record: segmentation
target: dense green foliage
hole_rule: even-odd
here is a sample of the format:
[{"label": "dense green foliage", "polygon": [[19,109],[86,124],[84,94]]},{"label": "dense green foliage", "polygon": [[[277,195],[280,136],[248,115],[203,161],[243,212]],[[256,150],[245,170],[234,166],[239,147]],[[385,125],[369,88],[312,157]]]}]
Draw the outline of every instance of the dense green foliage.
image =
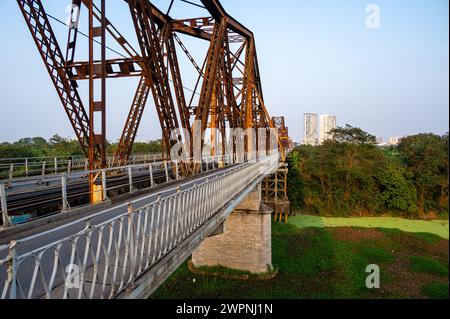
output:
[{"label": "dense green foliage", "polygon": [[387,148],[377,147],[373,136],[359,129],[347,125],[345,128],[338,128],[333,131],[334,138],[319,146],[304,145],[296,148],[289,156],[290,171],[289,180],[289,196],[293,209],[304,213],[331,216],[376,215],[386,213],[405,216],[414,216],[432,213],[436,215],[444,216],[448,215],[448,162],[448,135],[442,136],[423,134],[403,138],[398,146]]},{"label": "dense green foliage", "polygon": [[[39,137],[31,138],[24,138],[12,143],[0,143],[0,158],[12,158],[35,157],[57,157],[83,155],[83,152],[77,140],[68,139],[55,135],[47,141],[43,138]],[[139,142],[134,143],[133,154],[153,154],[160,153],[162,149],[161,141],[152,141],[147,143]],[[107,154],[112,156],[117,148],[117,143],[107,143]]]}]

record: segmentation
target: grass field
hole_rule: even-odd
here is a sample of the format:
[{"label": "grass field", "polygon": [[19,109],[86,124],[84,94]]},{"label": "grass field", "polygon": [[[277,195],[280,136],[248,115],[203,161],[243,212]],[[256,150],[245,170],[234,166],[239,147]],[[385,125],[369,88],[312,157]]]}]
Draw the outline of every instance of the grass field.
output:
[{"label": "grass field", "polygon": [[392,217],[367,217],[345,218],[322,217],[306,215],[302,215],[289,218],[289,223],[293,224],[300,228],[319,227],[350,227],[373,228],[379,228],[398,229],[405,232],[422,233],[420,232],[434,234],[446,239],[449,239],[449,220],[433,220],[429,221],[423,220],[415,220]]},{"label": "grass field", "polygon": [[[318,222],[310,217],[302,221],[298,218],[292,218],[289,224],[274,223],[273,228],[273,263],[280,273],[275,279],[260,282],[231,280],[208,276],[200,276],[192,274],[184,263],[155,293],[152,298],[268,298],[285,298],[289,299],[306,298],[448,298],[449,241],[435,234],[430,233],[415,225],[415,232],[400,231],[394,228],[409,227],[397,223],[389,228],[342,227],[339,221],[333,220],[334,227],[326,227],[330,220],[322,220],[320,224],[305,226],[306,222]],[[366,274],[365,269],[368,264],[378,264],[381,270],[381,289],[368,290],[365,285]],[[378,226],[378,221],[371,220],[372,227]]]}]

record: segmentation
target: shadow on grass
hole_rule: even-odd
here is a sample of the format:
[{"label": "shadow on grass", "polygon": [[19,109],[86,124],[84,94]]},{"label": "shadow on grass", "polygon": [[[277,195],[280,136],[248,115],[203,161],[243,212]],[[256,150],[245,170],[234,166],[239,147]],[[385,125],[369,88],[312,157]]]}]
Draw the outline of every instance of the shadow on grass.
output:
[{"label": "shadow on grass", "polygon": [[[179,268],[155,293],[152,297],[157,299],[172,298],[187,298],[191,299],[208,298],[220,299],[224,298],[237,299],[243,298],[254,299],[281,299],[354,298],[377,297],[374,293],[369,291],[365,285],[366,274],[365,269],[371,263],[384,263],[392,261],[392,256],[380,248],[340,241],[335,240],[330,229],[326,228],[315,228],[299,229],[293,225],[281,223],[274,223],[272,229],[273,264],[279,271],[277,276],[271,280],[260,282],[252,282],[197,275],[190,273],[186,264]],[[388,280],[387,276],[382,273],[382,279]]]}]

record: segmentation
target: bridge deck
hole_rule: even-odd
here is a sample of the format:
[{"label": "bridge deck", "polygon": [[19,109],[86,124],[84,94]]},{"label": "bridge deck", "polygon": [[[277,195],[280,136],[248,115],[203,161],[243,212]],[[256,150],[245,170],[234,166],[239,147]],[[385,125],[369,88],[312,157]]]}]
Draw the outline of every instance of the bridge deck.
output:
[{"label": "bridge deck", "polygon": [[[122,203],[101,211],[50,230],[36,229],[31,232],[17,237],[17,246],[9,252],[10,258],[12,252],[17,257],[8,260],[8,248],[0,245],[0,292],[3,298],[40,298],[44,297],[61,298],[77,298],[73,294],[73,290],[69,293],[65,284],[68,276],[66,266],[74,264],[81,268],[85,285],[93,284],[93,291],[87,291],[85,286],[77,290],[81,298],[106,298],[116,296],[142,275],[160,264],[165,275],[174,270],[172,264],[163,264],[166,257],[183,243],[189,250],[179,251],[175,259],[182,262],[185,255],[191,253],[190,249],[200,243],[213,229],[218,221],[218,212],[230,208],[224,213],[229,214],[236,198],[243,194],[251,184],[261,180],[265,175],[273,172],[278,166],[278,156],[273,156],[258,163],[250,163],[238,164],[200,176],[171,187],[167,187],[134,200],[131,214],[127,203]],[[7,265],[13,261],[14,277],[12,282],[7,280]],[[162,273],[157,271],[153,275],[163,279]],[[3,238],[2,243],[8,242],[11,238]],[[85,226],[89,219],[89,227]]]}]

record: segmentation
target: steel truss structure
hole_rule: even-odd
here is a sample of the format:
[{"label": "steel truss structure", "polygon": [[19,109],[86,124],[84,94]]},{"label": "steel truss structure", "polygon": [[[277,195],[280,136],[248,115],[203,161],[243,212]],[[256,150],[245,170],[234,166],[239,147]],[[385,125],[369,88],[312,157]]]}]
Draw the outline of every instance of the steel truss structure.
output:
[{"label": "steel truss structure", "polygon": [[[207,130],[211,131],[212,145],[218,139],[225,141],[227,128],[259,129],[282,128],[279,144],[280,149],[289,145],[283,140],[288,136],[283,123],[280,127],[277,118],[271,119],[265,106],[254,36],[251,31],[227,14],[218,0],[202,0],[198,3],[188,2],[206,9],[208,16],[181,20],[175,20],[169,15],[172,1],[168,13],[164,13],[147,0],[124,0],[124,8],[130,14],[139,48],[133,48],[128,40],[123,36],[106,16],[107,0],[72,0],[72,9],[65,54],[55,35],[41,0],[16,0],[19,6],[59,96],[84,153],[89,159],[91,170],[106,167],[106,146],[107,79],[130,77],[140,78],[114,159],[116,166],[124,165],[128,161],[148,98],[152,95],[161,127],[165,158],[170,159],[170,146],[179,141],[193,140],[194,123],[200,123],[203,138]],[[82,8],[87,9],[89,32],[89,52],[87,61],[74,61],[80,32],[78,28]],[[186,55],[198,72],[198,80],[191,97],[186,96],[178,56],[181,52]],[[202,64],[198,63],[181,40],[180,34],[209,42],[209,48]],[[106,52],[107,47],[106,40],[109,36],[127,55],[108,59]],[[84,105],[78,91],[78,82],[84,80],[89,82],[88,109]],[[174,140],[170,133],[177,129],[184,129],[188,134],[180,133]],[[225,143],[222,142],[222,153],[225,154]],[[100,50],[95,49],[96,44],[100,46]],[[250,146],[247,140],[247,151]],[[216,152],[213,146],[211,152]]]},{"label": "steel truss structure", "polygon": [[288,150],[288,149],[292,148],[292,142],[289,137],[289,131],[285,124],[285,120],[284,116],[281,116],[277,117],[273,117],[272,120],[274,125],[277,130],[279,140],[284,150]]},{"label": "steel truss structure", "polygon": [[262,184],[262,191],[264,202],[271,207],[274,211],[274,217],[275,221],[282,221],[283,219],[287,222],[290,211],[290,205],[288,197],[288,186],[287,184],[289,168],[287,163],[282,163],[274,174],[265,178]]}]

